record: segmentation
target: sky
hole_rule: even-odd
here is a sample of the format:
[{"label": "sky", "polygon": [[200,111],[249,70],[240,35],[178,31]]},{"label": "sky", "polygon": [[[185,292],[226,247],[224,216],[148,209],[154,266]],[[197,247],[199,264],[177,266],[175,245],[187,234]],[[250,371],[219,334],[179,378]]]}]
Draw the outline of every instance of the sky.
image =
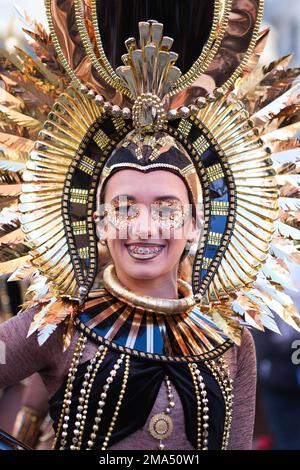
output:
[{"label": "sky", "polygon": [[0,18],[0,34],[3,35],[7,30],[7,28],[13,24],[13,26],[16,32],[21,30],[22,25],[18,18],[18,14],[15,9],[15,5],[19,7],[26,10],[30,17],[35,18],[43,22],[43,24],[46,24],[46,20],[44,10],[44,0],[0,0],[0,9],[1,13]]}]

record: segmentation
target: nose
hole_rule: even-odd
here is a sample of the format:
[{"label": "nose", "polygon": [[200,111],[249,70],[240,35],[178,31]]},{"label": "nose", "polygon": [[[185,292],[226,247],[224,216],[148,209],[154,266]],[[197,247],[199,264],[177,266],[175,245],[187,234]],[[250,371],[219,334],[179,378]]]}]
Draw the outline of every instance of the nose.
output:
[{"label": "nose", "polygon": [[159,230],[151,217],[151,209],[144,205],[139,206],[140,212],[139,210],[139,215],[135,220],[129,227],[129,234],[131,238],[136,239],[140,239],[159,238]]}]

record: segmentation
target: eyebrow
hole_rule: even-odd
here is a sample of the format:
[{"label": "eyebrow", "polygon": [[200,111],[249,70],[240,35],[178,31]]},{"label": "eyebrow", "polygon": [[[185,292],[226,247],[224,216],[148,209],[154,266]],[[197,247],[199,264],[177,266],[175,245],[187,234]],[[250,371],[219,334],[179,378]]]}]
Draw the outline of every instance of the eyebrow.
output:
[{"label": "eyebrow", "polygon": [[171,194],[169,194],[165,196],[160,196],[154,199],[157,201],[157,200],[162,201],[168,201],[169,199],[173,199],[177,201],[180,201],[179,197],[175,196]]},{"label": "eyebrow", "polygon": [[113,201],[115,201],[117,199],[123,198],[136,200],[134,196],[130,196],[129,194],[118,194],[118,195],[113,197],[112,200]]},{"label": "eyebrow", "polygon": [[[181,199],[174,195],[162,195],[164,196],[159,196],[154,199],[157,200],[163,200],[174,199],[180,201],[180,200]],[[136,198],[134,196],[126,194],[122,194],[115,196],[112,200],[112,201],[116,200],[121,197],[127,197],[128,199],[132,199],[132,200],[136,201]]]}]

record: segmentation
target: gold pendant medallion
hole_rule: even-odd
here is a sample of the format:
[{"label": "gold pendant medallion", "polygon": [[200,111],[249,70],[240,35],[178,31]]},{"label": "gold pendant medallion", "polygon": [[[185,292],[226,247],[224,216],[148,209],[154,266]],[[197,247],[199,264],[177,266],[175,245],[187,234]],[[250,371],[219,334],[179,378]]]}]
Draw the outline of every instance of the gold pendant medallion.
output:
[{"label": "gold pendant medallion", "polygon": [[161,440],[168,438],[172,433],[173,429],[173,422],[171,418],[168,414],[164,413],[158,413],[153,416],[150,421],[149,426],[149,431],[154,438]]}]

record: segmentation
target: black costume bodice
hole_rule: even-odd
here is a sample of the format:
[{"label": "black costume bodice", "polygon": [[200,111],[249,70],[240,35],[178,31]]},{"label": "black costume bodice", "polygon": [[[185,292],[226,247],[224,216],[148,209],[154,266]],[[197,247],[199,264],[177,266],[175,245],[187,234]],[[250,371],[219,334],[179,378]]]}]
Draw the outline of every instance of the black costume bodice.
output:
[{"label": "black costume bodice", "polygon": [[[182,363],[178,364],[165,363],[147,359],[131,358],[130,365],[129,377],[126,391],[113,434],[110,439],[110,445],[115,444],[144,425],[153,406],[166,373],[179,394],[185,415],[185,427],[187,438],[196,449],[197,431],[197,405],[193,381],[187,364]],[[202,362],[198,364],[205,382],[210,411],[209,449],[220,449],[221,445],[225,415],[223,398],[219,387],[209,370]],[[101,391],[110,371],[120,356],[119,352],[109,350],[103,362],[95,379],[91,392],[89,402],[89,409],[81,448],[86,449]],[[123,376],[121,367],[110,389],[104,410],[100,428],[94,449],[100,449],[108,429],[119,395]],[[70,430],[76,421],[76,410],[79,403],[80,390],[89,361],[79,365],[74,383],[69,426]],[[62,405],[66,380],[50,400],[50,413],[56,431]],[[70,437],[67,443],[66,449],[72,444]]]}]

